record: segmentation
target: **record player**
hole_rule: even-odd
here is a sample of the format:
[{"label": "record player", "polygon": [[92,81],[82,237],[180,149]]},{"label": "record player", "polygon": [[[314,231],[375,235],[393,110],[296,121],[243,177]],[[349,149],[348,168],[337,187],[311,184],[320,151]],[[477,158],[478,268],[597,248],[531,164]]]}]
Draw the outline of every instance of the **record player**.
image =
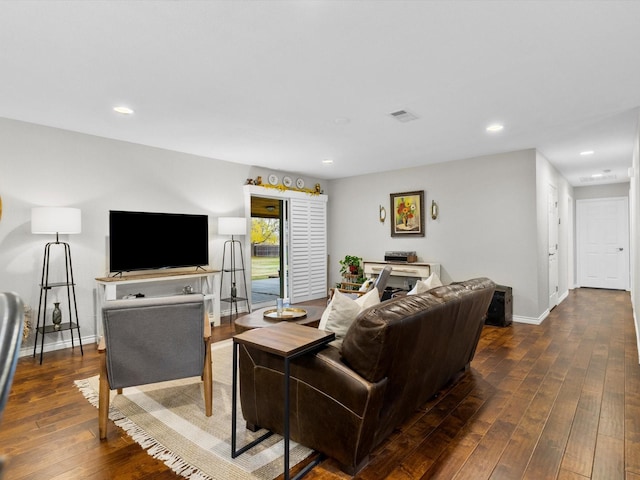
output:
[{"label": "record player", "polygon": [[385,253],[384,260],[388,262],[393,262],[412,263],[417,262],[417,256],[415,251],[387,251]]}]

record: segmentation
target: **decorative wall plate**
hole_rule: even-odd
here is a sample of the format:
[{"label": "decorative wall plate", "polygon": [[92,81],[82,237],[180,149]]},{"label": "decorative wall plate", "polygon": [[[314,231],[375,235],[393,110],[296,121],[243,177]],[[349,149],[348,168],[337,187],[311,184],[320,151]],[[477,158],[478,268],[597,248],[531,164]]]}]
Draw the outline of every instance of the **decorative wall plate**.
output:
[{"label": "decorative wall plate", "polygon": [[283,185],[286,187],[291,187],[293,183],[291,177],[287,176],[284,176],[283,179]]},{"label": "decorative wall plate", "polygon": [[305,187],[304,186],[305,184],[303,179],[301,178],[297,178],[296,183],[297,188],[301,189]]},{"label": "decorative wall plate", "polygon": [[273,174],[270,174],[268,178],[269,183],[274,186],[278,184],[278,179],[277,175]]}]

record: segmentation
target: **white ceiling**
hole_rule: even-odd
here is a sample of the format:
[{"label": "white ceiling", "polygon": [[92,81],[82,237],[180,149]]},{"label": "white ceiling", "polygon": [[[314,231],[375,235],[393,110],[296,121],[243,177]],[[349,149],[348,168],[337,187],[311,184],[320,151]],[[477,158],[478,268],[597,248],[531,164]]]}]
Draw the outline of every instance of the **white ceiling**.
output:
[{"label": "white ceiling", "polygon": [[[640,103],[640,1],[245,1],[4,1],[0,1],[0,116],[214,158],[331,179],[528,148],[538,148],[573,185],[627,181]],[[404,108],[420,118],[403,124],[388,115]],[[136,113],[128,118],[111,111],[119,103],[132,107]],[[484,128],[493,121],[505,124],[503,132],[489,135]],[[590,176],[606,169],[616,179],[591,181]],[[587,158],[578,154],[586,149],[596,152]],[[333,159],[333,166],[322,165],[322,159]]]}]

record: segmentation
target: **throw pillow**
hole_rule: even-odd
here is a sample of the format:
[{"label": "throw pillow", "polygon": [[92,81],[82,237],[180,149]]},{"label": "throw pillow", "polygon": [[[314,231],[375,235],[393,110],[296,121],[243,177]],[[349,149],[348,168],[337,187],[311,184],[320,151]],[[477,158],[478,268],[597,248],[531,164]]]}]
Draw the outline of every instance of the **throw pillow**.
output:
[{"label": "throw pillow", "polygon": [[434,271],[427,279],[417,281],[415,285],[412,290],[407,293],[407,295],[413,295],[423,293],[433,288],[438,287],[443,285],[438,276]]},{"label": "throw pillow", "polygon": [[374,289],[354,300],[337,290],[335,290],[331,301],[323,313],[318,328],[324,330],[330,331],[336,333],[336,341],[330,343],[339,347],[350,326],[353,321],[361,311],[380,302],[378,290]]},{"label": "throw pillow", "polygon": [[373,281],[372,279],[366,279],[362,284],[359,289],[359,291],[364,292],[368,291]]}]

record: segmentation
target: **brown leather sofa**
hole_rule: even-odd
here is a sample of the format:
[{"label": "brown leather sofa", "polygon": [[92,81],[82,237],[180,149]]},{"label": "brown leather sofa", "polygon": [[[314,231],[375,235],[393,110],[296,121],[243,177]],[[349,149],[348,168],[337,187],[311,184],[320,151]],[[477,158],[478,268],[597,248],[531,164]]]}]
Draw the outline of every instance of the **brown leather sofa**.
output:
[{"label": "brown leather sofa", "polygon": [[[490,279],[480,278],[433,289],[423,294],[393,298],[361,312],[347,332],[340,350],[330,345],[314,354],[299,357],[291,362],[290,419],[291,438],[336,460],[347,473],[354,474],[367,463],[370,452],[418,408],[431,398],[462,370],[467,369],[474,355],[495,286]],[[281,434],[283,429],[283,359],[241,345],[240,352],[240,370],[241,406],[248,428],[262,427]]]}]

